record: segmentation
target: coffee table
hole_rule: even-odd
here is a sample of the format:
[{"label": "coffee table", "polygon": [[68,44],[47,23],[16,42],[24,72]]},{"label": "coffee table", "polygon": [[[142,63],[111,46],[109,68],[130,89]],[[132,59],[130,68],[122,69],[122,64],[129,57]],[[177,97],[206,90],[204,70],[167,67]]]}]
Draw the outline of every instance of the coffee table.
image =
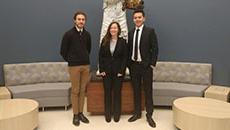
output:
[{"label": "coffee table", "polygon": [[38,104],[36,101],[29,99],[6,99],[4,100],[0,100],[0,130],[31,130],[35,129],[38,125]]},{"label": "coffee table", "polygon": [[208,98],[196,97],[183,97],[185,98],[180,98],[175,100],[173,103],[173,117],[175,126],[181,129],[182,130],[229,130],[230,128],[230,104],[226,102]]}]

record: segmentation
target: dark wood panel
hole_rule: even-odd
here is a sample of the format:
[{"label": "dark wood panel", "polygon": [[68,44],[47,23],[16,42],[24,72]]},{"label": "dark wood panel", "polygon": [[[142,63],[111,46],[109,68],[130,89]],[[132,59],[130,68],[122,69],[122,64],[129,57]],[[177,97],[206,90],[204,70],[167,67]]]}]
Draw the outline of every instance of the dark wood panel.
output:
[{"label": "dark wood panel", "polygon": [[[104,94],[103,83],[101,82],[90,82],[87,87],[87,111],[91,113],[92,114],[103,114],[104,112]],[[121,108],[122,114],[130,114],[133,112],[134,108],[133,96],[133,92],[132,87],[130,82],[123,82],[122,91],[122,99]],[[142,110],[144,110],[144,93],[142,90]]]}]

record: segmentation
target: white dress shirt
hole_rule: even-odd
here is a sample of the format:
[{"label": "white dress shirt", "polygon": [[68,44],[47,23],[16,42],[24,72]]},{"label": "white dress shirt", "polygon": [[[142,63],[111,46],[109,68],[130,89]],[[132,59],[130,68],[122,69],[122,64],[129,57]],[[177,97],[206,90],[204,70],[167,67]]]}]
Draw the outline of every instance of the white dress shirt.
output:
[{"label": "white dress shirt", "polygon": [[110,51],[113,57],[113,53],[114,53],[117,42],[117,40],[113,40],[113,38],[110,42]]},{"label": "white dress shirt", "polygon": [[76,28],[78,32],[82,32],[83,30],[83,28],[81,29],[76,26],[74,27]]}]

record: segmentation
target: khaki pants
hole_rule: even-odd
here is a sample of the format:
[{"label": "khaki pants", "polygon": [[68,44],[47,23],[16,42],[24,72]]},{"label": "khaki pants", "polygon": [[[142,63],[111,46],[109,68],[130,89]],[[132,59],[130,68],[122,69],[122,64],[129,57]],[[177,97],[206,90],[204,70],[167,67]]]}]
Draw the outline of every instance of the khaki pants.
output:
[{"label": "khaki pants", "polygon": [[83,108],[84,104],[85,94],[86,86],[89,80],[89,65],[82,65],[78,66],[69,66],[69,70],[71,85],[72,86],[71,91],[71,97],[73,112],[74,114],[78,114],[79,112],[83,112]]}]

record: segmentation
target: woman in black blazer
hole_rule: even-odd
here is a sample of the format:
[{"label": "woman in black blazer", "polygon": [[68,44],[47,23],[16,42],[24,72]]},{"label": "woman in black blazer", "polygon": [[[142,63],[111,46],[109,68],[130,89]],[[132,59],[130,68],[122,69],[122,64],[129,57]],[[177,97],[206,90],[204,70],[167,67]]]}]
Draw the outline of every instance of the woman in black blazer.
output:
[{"label": "woman in black blazer", "polygon": [[[100,74],[103,78],[104,93],[105,113],[105,118],[107,122],[111,122],[112,110],[113,108],[114,121],[117,122],[119,121],[121,112],[121,90],[122,82],[126,66],[127,56],[127,51],[126,42],[123,38],[119,38],[120,32],[121,34],[121,29],[119,23],[117,22],[112,22],[109,26],[106,34],[102,40],[99,53],[99,68]],[[113,107],[112,104],[112,98],[113,100]],[[112,97],[113,94],[113,99]]]}]

